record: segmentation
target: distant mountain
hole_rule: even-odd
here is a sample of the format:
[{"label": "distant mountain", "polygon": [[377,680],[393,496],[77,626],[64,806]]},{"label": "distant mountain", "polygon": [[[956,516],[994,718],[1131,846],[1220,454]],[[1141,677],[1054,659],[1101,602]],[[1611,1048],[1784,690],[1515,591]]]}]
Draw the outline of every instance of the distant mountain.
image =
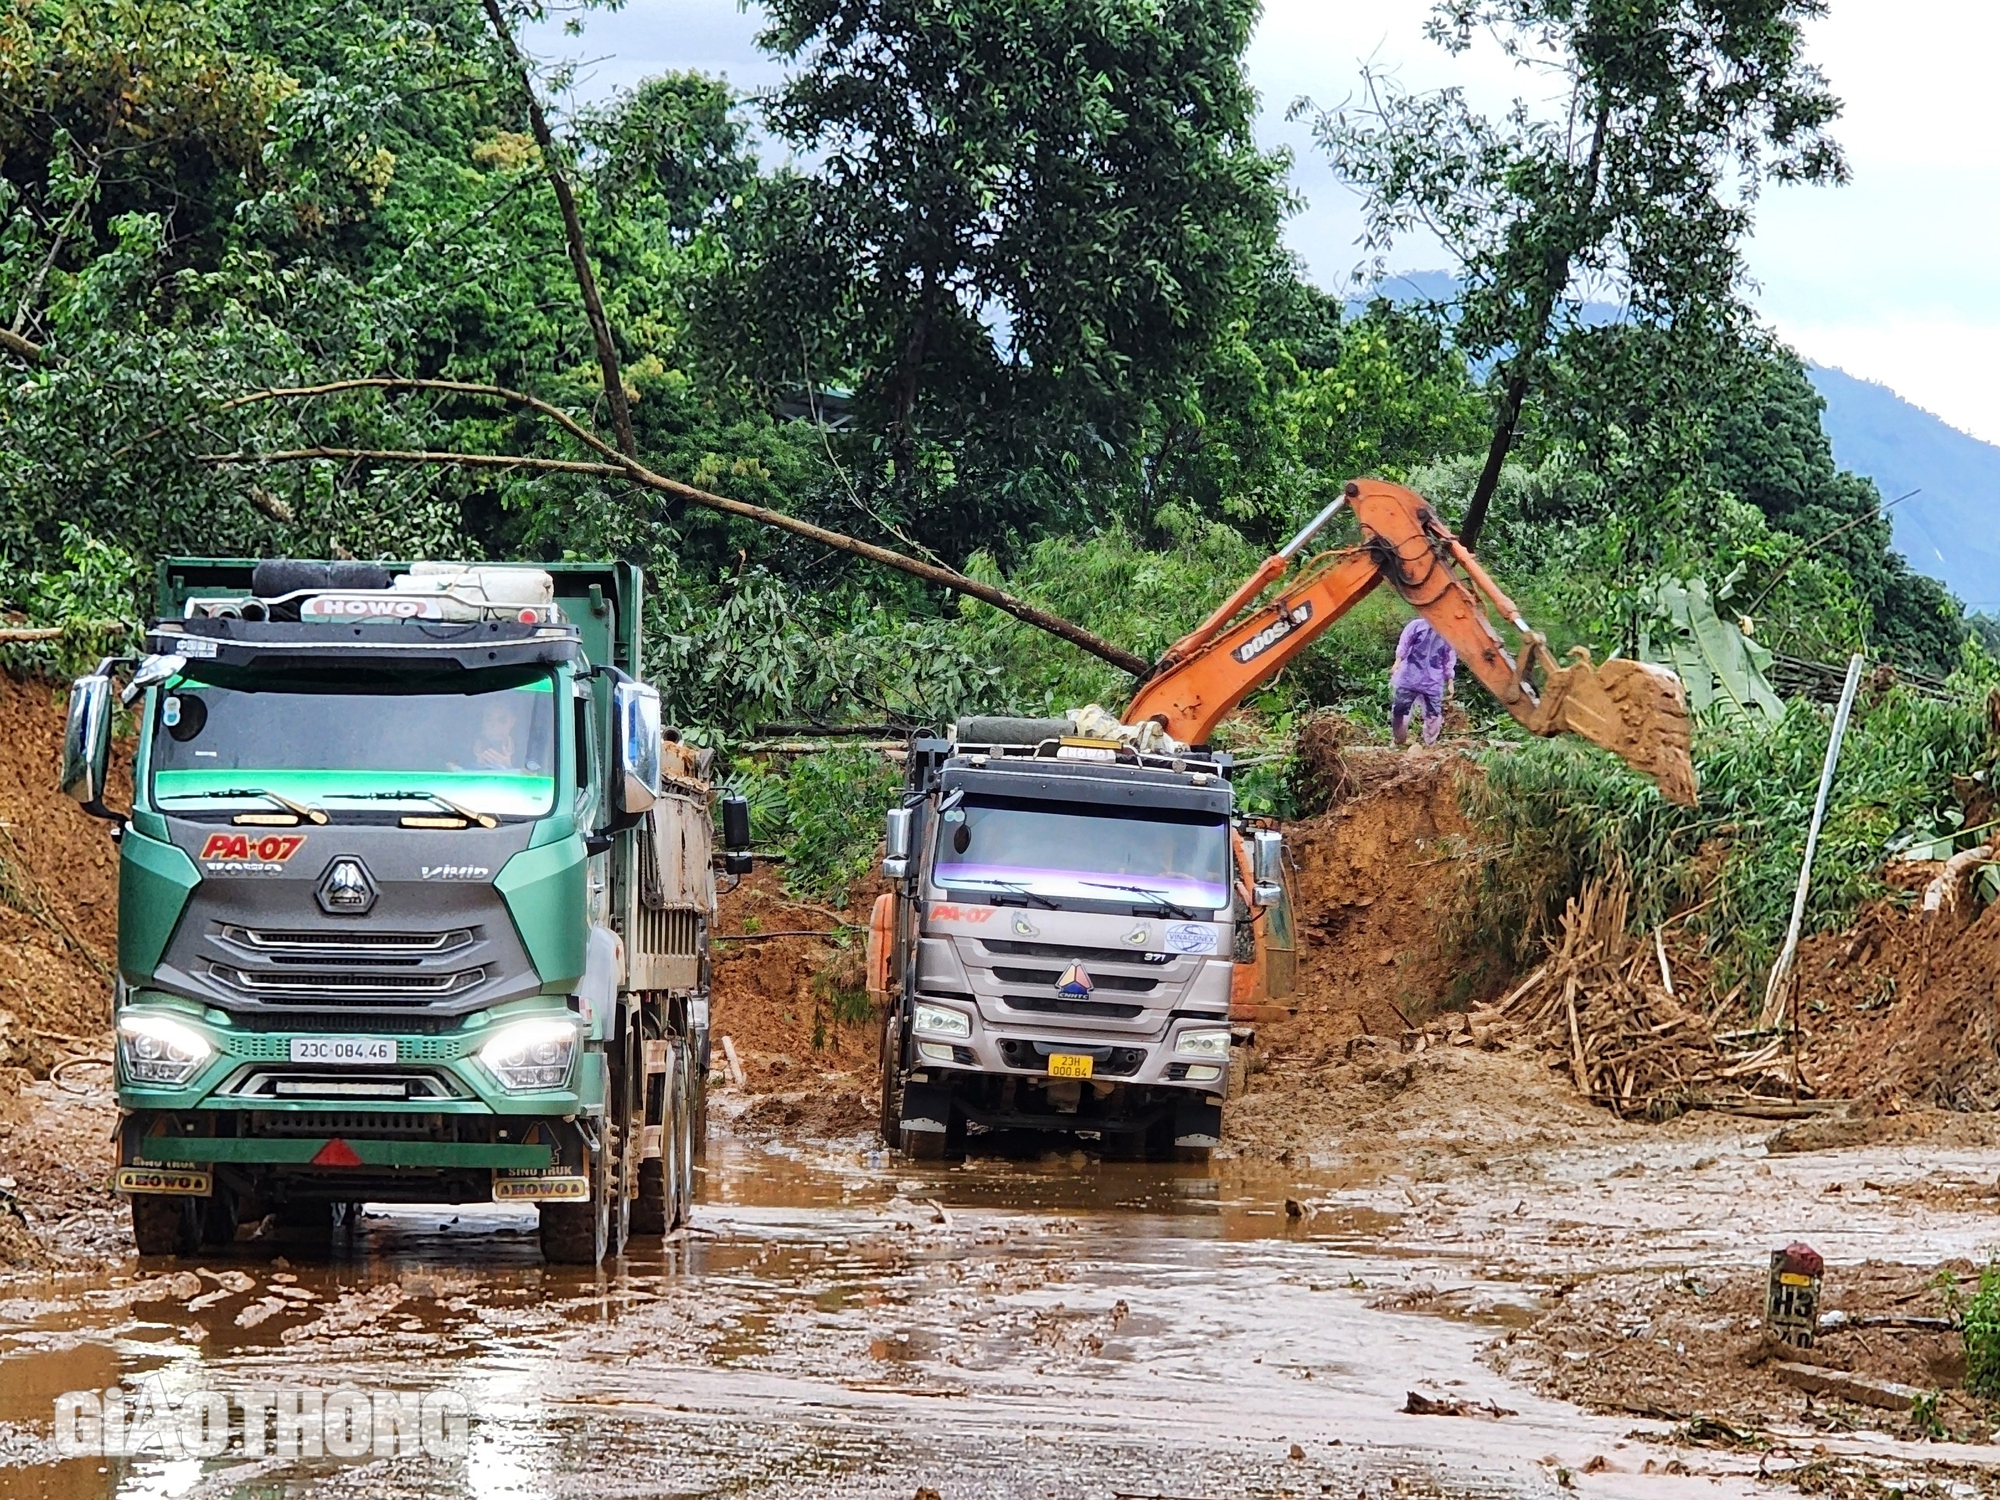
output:
[{"label": "distant mountain", "polygon": [[1969,436],[1882,386],[1832,368],[1808,366],[1809,378],[1827,404],[1822,423],[1839,466],[1873,479],[1886,503],[1914,489],[1921,492],[1889,510],[1895,543],[1913,569],[1943,581],[1971,610],[2000,614],[2000,447]]}]

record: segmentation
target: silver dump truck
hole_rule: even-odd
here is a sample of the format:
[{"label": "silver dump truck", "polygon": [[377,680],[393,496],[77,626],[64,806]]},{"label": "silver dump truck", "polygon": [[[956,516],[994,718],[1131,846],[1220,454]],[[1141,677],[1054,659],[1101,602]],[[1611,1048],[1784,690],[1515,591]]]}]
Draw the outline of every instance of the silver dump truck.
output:
[{"label": "silver dump truck", "polygon": [[1267,968],[1259,937],[1270,911],[1285,912],[1280,835],[1237,819],[1226,754],[1144,747],[1140,737],[1080,735],[1074,720],[966,718],[949,738],[918,736],[907,747],[905,795],[888,816],[884,872],[893,887],[876,901],[869,937],[870,986],[885,1011],[881,1050],[881,1131],[912,1157],[941,1157],[962,1150],[968,1129],[1059,1131],[1098,1138],[1108,1155],[1199,1158],[1219,1142],[1233,1040],[1231,1008]]}]

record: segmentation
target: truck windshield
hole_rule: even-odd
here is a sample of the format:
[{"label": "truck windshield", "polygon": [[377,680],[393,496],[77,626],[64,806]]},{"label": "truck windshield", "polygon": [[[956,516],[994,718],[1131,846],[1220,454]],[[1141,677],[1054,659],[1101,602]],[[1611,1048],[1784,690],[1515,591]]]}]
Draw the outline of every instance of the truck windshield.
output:
[{"label": "truck windshield", "polygon": [[163,810],[268,806],[271,794],[325,809],[381,809],[439,794],[466,808],[500,816],[544,816],[555,804],[557,742],[556,681],[546,669],[462,672],[448,676],[379,674],[269,675],[198,667],[157,693],[151,748],[152,799]]},{"label": "truck windshield", "polygon": [[1230,904],[1228,823],[1222,815],[1160,808],[1102,808],[1084,804],[969,797],[941,815],[933,879],[941,888],[968,893],[1014,889],[1050,898],[1143,905],[1162,902],[1192,910],[1214,911]]}]

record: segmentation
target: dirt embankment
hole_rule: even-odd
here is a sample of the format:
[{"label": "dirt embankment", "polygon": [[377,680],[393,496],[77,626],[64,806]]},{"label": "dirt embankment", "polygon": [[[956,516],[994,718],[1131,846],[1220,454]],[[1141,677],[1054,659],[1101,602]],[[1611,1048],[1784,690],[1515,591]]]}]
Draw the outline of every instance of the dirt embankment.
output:
[{"label": "dirt embankment", "polygon": [[1866,1114],[1892,1114],[1922,1106],[1981,1112],[2000,1110],[2000,905],[1990,906],[1969,921],[1953,910],[1924,912],[1919,904],[1883,903],[1869,909],[1849,932],[1819,936],[1801,946],[1799,1010],[1811,1043],[1805,1064],[1806,1080],[1821,1097],[1853,1099]]},{"label": "dirt embankment", "polygon": [[786,897],[778,870],[763,866],[721,897],[714,952],[714,1007],[711,1020],[720,1071],[722,1037],[730,1038],[744,1074],[743,1100],[719,1094],[725,1109],[741,1104],[733,1126],[744,1133],[768,1136],[787,1134],[826,1138],[872,1130],[876,1119],[875,1076],[879,1020],[866,1006],[864,941],[873,887],[857,886],[846,911]]},{"label": "dirt embankment", "polygon": [[[0,676],[0,1072],[24,1068],[40,1076],[63,1057],[103,1051],[116,951],[117,852],[106,824],[87,815],[56,788],[65,714],[62,691],[54,685]],[[114,783],[107,800],[115,807],[128,804],[129,753],[114,753]]]}]

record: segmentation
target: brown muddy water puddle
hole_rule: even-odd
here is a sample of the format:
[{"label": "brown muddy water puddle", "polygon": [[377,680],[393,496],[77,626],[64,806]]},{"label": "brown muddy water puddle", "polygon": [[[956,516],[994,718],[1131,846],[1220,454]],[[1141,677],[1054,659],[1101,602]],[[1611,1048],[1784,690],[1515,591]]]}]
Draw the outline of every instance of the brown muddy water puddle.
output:
[{"label": "brown muddy water puddle", "polygon": [[[519,1500],[638,1496],[896,1497],[930,1486],[945,1500],[1045,1500],[1049,1497],[1441,1496],[1762,1494],[1752,1457],[1664,1449],[1644,1440],[1659,1424],[1590,1416],[1508,1383],[1475,1361],[1482,1342],[1540,1310],[1535,1279],[1507,1260],[1504,1229],[1455,1245],[1401,1233],[1423,1196],[1244,1166],[1162,1167],[1057,1157],[918,1167],[881,1153],[776,1151],[722,1139],[711,1148],[693,1231],[670,1243],[644,1242],[601,1276],[543,1268],[529,1210],[373,1210],[326,1260],[276,1266],[273,1249],[253,1244],[175,1265],[114,1265],[0,1291],[0,1495],[70,1500],[440,1495]],[[466,1451],[446,1458],[56,1457],[51,1412],[60,1392],[156,1379],[167,1395],[285,1386],[452,1393],[471,1411]],[[1499,1421],[1402,1415],[1409,1390],[1512,1408]],[[1380,1308],[1400,1290],[1428,1288],[1431,1315]],[[200,1283],[133,1291],[134,1282],[198,1268]],[[1696,1470],[1685,1477],[1638,1472],[1675,1456]]]}]

